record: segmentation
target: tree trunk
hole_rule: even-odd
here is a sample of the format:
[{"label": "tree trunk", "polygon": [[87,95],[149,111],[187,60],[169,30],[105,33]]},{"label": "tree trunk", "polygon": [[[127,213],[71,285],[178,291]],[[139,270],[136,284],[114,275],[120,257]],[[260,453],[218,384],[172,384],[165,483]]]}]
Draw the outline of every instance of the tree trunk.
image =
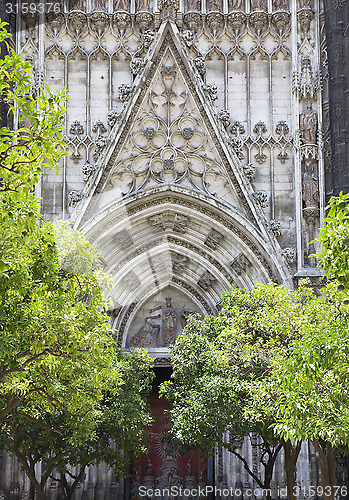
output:
[{"label": "tree trunk", "polygon": [[334,488],[337,484],[335,473],[335,465],[336,465],[334,453],[334,449],[330,443],[326,443],[325,447],[322,446],[318,440],[311,440],[312,443],[315,449],[320,468],[322,484],[327,500],[335,500],[335,493]]},{"label": "tree trunk", "polygon": [[29,500],[35,500],[35,491],[34,487],[32,483],[30,483],[29,496]]},{"label": "tree trunk", "polygon": [[285,459],[284,468],[286,476],[287,482],[287,490],[288,500],[297,500],[297,496],[295,490],[295,471],[296,465],[301,448],[301,443],[297,444],[297,446],[293,446],[288,439],[288,441],[285,441],[283,446],[284,450]]}]

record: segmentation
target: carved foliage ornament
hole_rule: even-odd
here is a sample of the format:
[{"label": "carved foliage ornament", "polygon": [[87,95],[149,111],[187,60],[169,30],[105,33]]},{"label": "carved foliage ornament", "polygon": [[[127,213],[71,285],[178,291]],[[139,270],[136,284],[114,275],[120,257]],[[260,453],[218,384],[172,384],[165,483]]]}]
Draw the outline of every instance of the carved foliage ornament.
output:
[{"label": "carved foliage ornament", "polygon": [[253,196],[258,203],[259,203],[262,208],[265,208],[268,204],[268,195],[266,191],[261,190],[254,193],[253,192]]},{"label": "carved foliage ornament", "polygon": [[74,206],[78,204],[83,198],[83,192],[78,190],[72,190],[69,194],[69,206]]},{"label": "carved foliage ornament", "polygon": [[88,162],[82,167],[82,173],[84,177],[83,178],[84,182],[88,182],[89,180],[92,176],[96,169],[95,165],[92,164]]}]

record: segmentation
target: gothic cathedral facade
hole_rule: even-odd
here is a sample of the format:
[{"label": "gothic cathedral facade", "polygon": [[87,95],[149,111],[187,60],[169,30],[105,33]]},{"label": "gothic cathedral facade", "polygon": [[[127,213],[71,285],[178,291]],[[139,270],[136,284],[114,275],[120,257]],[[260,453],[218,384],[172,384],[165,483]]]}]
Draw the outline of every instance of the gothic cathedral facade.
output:
[{"label": "gothic cathedral facade", "polygon": [[[332,185],[328,66],[323,5],[321,0],[66,0],[54,1],[50,12],[30,12],[11,17],[17,50],[32,62],[35,72],[34,89],[46,82],[54,89],[66,87],[70,97],[66,107],[66,136],[70,151],[59,167],[59,172],[46,172],[38,189],[45,219],[70,219],[102,253],[105,269],[115,280],[111,321],[121,348],[143,347],[150,353],[158,370],[171,367],[169,345],[180,335],[191,311],[204,315],[217,313],[222,295],[234,284],[250,290],[254,282],[275,282],[293,289],[301,278],[307,278],[311,286],[321,286],[323,274],[311,255],[317,250],[313,243],[325,214],[326,186]],[[114,499],[132,498],[132,485],[99,467],[91,468],[77,498]],[[250,481],[240,466],[219,449],[212,465],[205,470],[215,484],[234,486]],[[7,471],[9,499],[25,498],[26,486],[14,461],[2,459],[3,472]],[[304,484],[317,474],[313,450],[305,446],[298,467],[298,481]],[[155,472],[149,467],[133,471],[134,485]],[[256,468],[259,460],[253,441],[242,443]],[[193,457],[195,472],[186,463],[188,477],[199,483],[198,457]],[[282,463],[276,466],[275,484],[284,485]],[[53,481],[47,498],[56,499]]]}]

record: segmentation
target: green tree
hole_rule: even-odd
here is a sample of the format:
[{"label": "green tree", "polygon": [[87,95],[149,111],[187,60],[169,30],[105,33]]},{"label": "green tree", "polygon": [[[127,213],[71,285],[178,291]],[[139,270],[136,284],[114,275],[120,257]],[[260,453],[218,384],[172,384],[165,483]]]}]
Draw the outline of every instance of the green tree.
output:
[{"label": "green tree", "polygon": [[[300,449],[300,443],[291,444],[289,440],[280,439],[273,430],[276,409],[274,399],[277,388],[270,378],[272,367],[271,362],[275,355],[287,351],[289,343],[296,334],[295,326],[290,322],[290,314],[296,308],[287,289],[281,287],[257,285],[250,293],[234,287],[224,296],[222,308],[217,317],[209,317],[203,320],[192,317],[183,335],[178,338],[172,352],[173,372],[170,382],[163,384],[162,392],[173,402],[172,416],[174,423],[173,434],[186,446],[199,447],[211,452],[217,445],[222,446],[242,461],[246,470],[261,488],[269,491],[275,462],[280,450],[284,448],[286,459],[285,467],[290,492],[294,484],[294,469]],[[260,436],[259,444],[264,470],[264,477],[259,477],[239,451],[239,439],[254,432]],[[266,393],[270,401],[265,405]],[[260,394],[262,387],[264,392],[263,400]]]},{"label": "green tree", "polygon": [[[97,423],[93,429],[89,425],[89,434],[86,434],[86,416],[80,416],[78,424],[74,421],[78,417],[75,412],[61,411],[57,410],[56,414],[41,415],[34,420],[25,418],[20,414],[2,425],[2,443],[6,450],[15,454],[30,481],[30,500],[44,498],[44,489],[49,477],[59,481],[62,497],[66,500],[70,500],[78,483],[82,478],[87,466],[104,462],[117,473],[121,471],[125,473],[131,457],[145,451],[144,443],[145,427],[152,422],[146,398],[149,391],[153,374],[150,370],[151,360],[144,351],[138,350],[128,355],[117,353],[114,359],[114,368],[120,376],[119,381],[103,379],[104,398],[95,405],[95,418]],[[74,476],[71,471],[73,466],[78,468],[78,473]],[[41,468],[34,467],[41,462]]]},{"label": "green tree", "polygon": [[[304,281],[293,294],[282,286],[256,284],[251,292],[234,288],[224,296],[223,307],[217,317],[191,318],[185,332],[176,342],[173,352],[173,374],[170,382],[164,384],[162,391],[173,403],[174,435],[187,446],[201,446],[210,451],[217,445],[225,447],[243,462],[246,469],[261,487],[268,489],[276,456],[267,449],[273,445],[276,452],[281,445],[285,454],[285,467],[290,498],[294,489],[294,471],[302,440],[309,439],[313,443],[320,465],[323,486],[329,494],[328,498],[334,499],[336,482],[335,473],[335,455],[339,449],[348,447],[349,408],[348,385],[349,308],[346,304],[347,293],[339,290],[336,282],[329,285],[318,296]],[[254,477],[246,460],[237,453],[235,435],[245,435],[256,431],[261,437],[264,456],[264,479]]]},{"label": "green tree", "polygon": [[349,394],[348,387],[349,379],[348,370],[349,320],[348,293],[338,290],[338,282],[333,282],[321,290],[321,295],[317,296],[314,292],[302,285],[296,295],[297,300],[302,305],[293,321],[297,321],[299,339],[291,343],[288,356],[281,356],[275,361],[273,369],[273,378],[279,389],[277,422],[276,431],[283,437],[292,441],[303,439],[310,439],[315,447],[321,470],[323,487],[328,487],[328,498],[333,499],[336,485],[335,468],[335,449],[347,448],[349,444]]},{"label": "green tree", "polygon": [[339,282],[340,289],[349,289],[349,193],[344,195],[341,191],[338,197],[332,197],[329,201],[329,211],[327,216],[324,220],[324,227],[320,230],[320,234],[319,238],[315,240],[322,245],[321,252],[315,255],[318,259],[319,263],[326,272],[328,278],[335,277]]},{"label": "green tree", "polygon": [[[36,94],[32,94],[30,65],[10,50],[8,55],[0,61],[0,97],[8,106],[10,114],[17,114],[22,125],[15,131],[3,126],[0,130],[0,415],[2,434],[6,446],[16,454],[31,481],[32,493],[39,500],[44,498],[43,487],[54,465],[68,465],[72,460],[72,450],[78,453],[89,439],[91,448],[97,449],[98,426],[109,422],[113,411],[115,446],[124,445],[126,456],[133,440],[138,449],[144,427],[149,421],[144,399],[150,367],[145,354],[132,354],[126,359],[117,350],[106,312],[108,305],[104,298],[108,291],[109,279],[102,271],[99,253],[76,231],[66,221],[55,226],[41,220],[35,187],[44,169],[56,167],[58,161],[67,151],[62,137],[65,96],[64,91],[53,94],[47,86]],[[43,476],[36,478],[34,466],[38,460],[43,460]],[[0,26],[0,41],[7,41],[8,37],[3,22]],[[143,369],[136,377],[134,365],[143,362]],[[107,411],[107,396],[113,403]],[[98,460],[97,454],[88,460]],[[128,385],[133,380],[134,386]]]}]

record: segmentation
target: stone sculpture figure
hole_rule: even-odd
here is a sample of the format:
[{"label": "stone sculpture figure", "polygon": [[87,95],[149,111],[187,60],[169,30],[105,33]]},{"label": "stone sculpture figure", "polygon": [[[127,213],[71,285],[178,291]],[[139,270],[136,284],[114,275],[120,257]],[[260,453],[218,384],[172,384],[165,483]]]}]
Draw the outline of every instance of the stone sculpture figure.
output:
[{"label": "stone sculpture figure", "polygon": [[72,0],[70,9],[73,10],[80,10],[84,11],[85,9],[84,4],[84,0]]},{"label": "stone sculpture figure", "polygon": [[187,10],[190,11],[201,11],[201,0],[187,0]]},{"label": "stone sculpture figure", "polygon": [[318,176],[314,173],[313,168],[313,163],[310,159],[305,162],[305,171],[303,175],[303,199],[306,208],[314,207],[318,207],[319,197]]},{"label": "stone sculpture figure", "polygon": [[173,343],[175,339],[176,330],[177,328],[177,314],[171,303],[172,298],[170,297],[165,298],[166,303],[166,307],[162,311],[162,336],[166,347]]},{"label": "stone sculpture figure", "polygon": [[288,0],[273,0],[273,10],[288,10],[289,6],[288,4]]},{"label": "stone sculpture figure", "polygon": [[222,5],[221,0],[207,0],[207,10],[210,11],[221,11],[222,9]]},{"label": "stone sculpture figure", "polygon": [[235,10],[242,10],[244,6],[243,4],[243,0],[228,0],[229,12]]},{"label": "stone sculpture figure", "polygon": [[316,144],[317,123],[318,123],[317,119],[317,115],[316,111],[312,109],[312,104],[308,102],[307,109],[300,114],[300,125],[301,137],[304,144]]},{"label": "stone sculpture figure", "polygon": [[144,326],[142,326],[130,341],[130,347],[157,347],[157,336],[160,329],[160,326],[153,323],[153,317],[148,317]]},{"label": "stone sculpture figure", "polygon": [[128,0],[115,0],[114,3],[114,11],[115,11],[121,10],[129,12],[130,1]]},{"label": "stone sculpture figure", "polygon": [[149,9],[149,1],[147,0],[137,0],[136,5],[137,3],[137,11],[148,11]]},{"label": "stone sculpture figure", "polygon": [[266,0],[251,0],[251,7],[253,11],[256,10],[266,10],[267,6]]},{"label": "stone sculpture figure", "polygon": [[97,10],[105,10],[105,0],[94,0],[94,9]]}]

